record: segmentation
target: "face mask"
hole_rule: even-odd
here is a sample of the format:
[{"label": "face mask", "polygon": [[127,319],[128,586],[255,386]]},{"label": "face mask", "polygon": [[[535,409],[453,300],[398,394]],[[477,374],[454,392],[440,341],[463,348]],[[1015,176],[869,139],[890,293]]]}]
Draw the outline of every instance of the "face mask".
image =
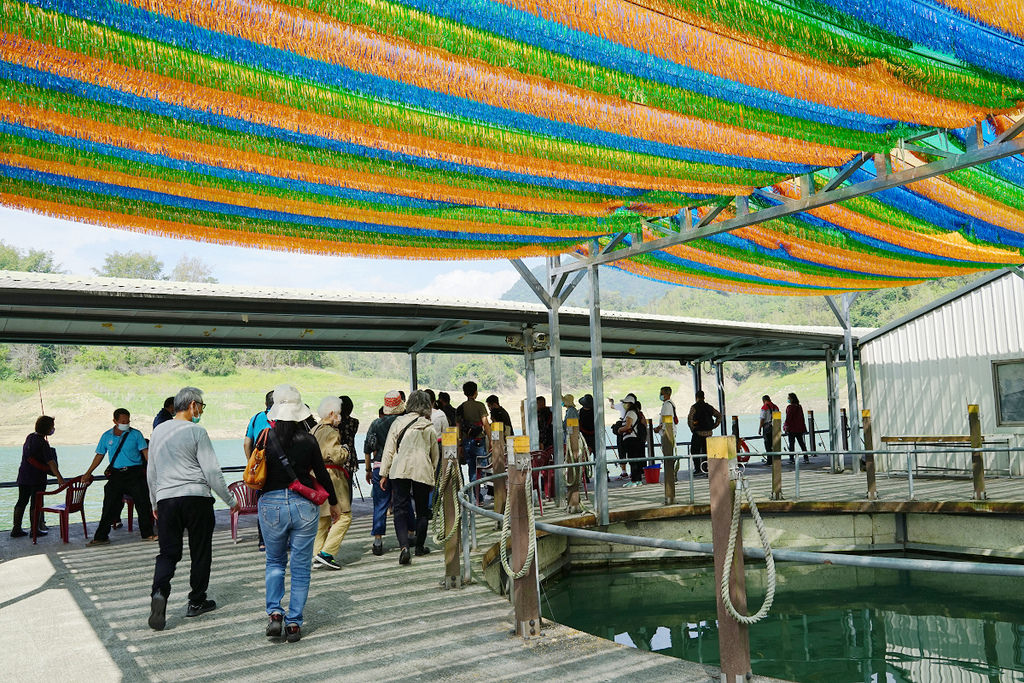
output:
[{"label": "face mask", "polygon": [[120,431],[125,432],[129,430],[130,428],[130,423],[119,423],[118,422],[117,427]]},{"label": "face mask", "polygon": [[659,396],[659,400],[665,401],[666,399],[666,397],[662,394],[660,395]]},{"label": "face mask", "polygon": [[52,428],[48,433],[48,435],[53,435],[55,432],[55,428]]},{"label": "face mask", "polygon": [[197,415],[193,417],[192,416],[191,421],[194,423],[199,423],[201,418],[201,415]]}]

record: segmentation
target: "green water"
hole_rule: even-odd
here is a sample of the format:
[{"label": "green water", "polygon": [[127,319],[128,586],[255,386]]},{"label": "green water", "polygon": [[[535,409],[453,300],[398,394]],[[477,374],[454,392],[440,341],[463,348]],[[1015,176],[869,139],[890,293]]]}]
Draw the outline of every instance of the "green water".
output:
[{"label": "green water", "polygon": [[[749,629],[753,673],[795,681],[942,681],[969,682],[1024,681],[1024,579],[868,570],[841,567],[779,565],[777,596],[769,617]],[[576,573],[546,584],[542,605],[545,616],[566,625],[630,646],[700,663],[719,664],[713,573],[712,568],[683,568],[670,570],[590,573]],[[751,568],[746,572],[751,611],[759,608],[764,591],[764,568]]]}]

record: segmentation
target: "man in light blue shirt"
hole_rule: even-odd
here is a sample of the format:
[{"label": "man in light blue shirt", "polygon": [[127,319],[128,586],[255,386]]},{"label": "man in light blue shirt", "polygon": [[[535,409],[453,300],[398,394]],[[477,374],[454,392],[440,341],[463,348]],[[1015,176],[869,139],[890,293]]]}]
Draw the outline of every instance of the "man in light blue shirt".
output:
[{"label": "man in light blue shirt", "polygon": [[93,471],[105,457],[109,459],[108,478],[105,486],[101,519],[90,546],[110,544],[109,535],[112,524],[120,518],[124,494],[131,495],[138,512],[140,535],[147,540],[156,540],[153,528],[152,508],[150,504],[145,466],[148,455],[148,443],[138,430],[131,428],[129,410],[119,407],[113,414],[114,426],[100,437],[93,462],[82,477],[86,481],[91,480]]}]

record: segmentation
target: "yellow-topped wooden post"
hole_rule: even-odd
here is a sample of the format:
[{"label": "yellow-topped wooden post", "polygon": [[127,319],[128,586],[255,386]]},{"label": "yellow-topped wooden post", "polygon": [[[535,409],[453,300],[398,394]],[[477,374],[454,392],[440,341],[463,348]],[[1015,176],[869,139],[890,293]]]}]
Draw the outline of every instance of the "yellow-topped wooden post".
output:
[{"label": "yellow-topped wooden post", "polygon": [[733,605],[740,614],[746,614],[746,597],[741,526],[737,529],[738,536],[732,558],[726,557],[732,520],[736,482],[732,475],[737,466],[736,453],[736,440],[731,436],[719,436],[707,438],[708,471],[715,574],[715,586],[722,681],[746,681],[751,672],[748,627],[736,621],[725,608],[719,589],[727,562],[731,562],[729,593]]},{"label": "yellow-topped wooden post", "polygon": [[[507,461],[505,443],[505,425],[500,422],[490,422],[491,455],[492,471],[494,475],[506,473]],[[493,481],[494,493],[494,512],[503,513],[506,499],[507,484],[505,478],[498,478]]]},{"label": "yellow-topped wooden post", "polygon": [[781,431],[782,425],[782,417],[779,411],[772,412],[772,436],[771,451],[774,455],[770,456],[772,460],[772,487],[771,500],[783,500],[782,487],[782,435]]},{"label": "yellow-topped wooden post", "polygon": [[988,498],[985,488],[983,454],[980,450],[983,444],[979,408],[978,404],[968,404],[968,412],[972,453],[972,476],[974,488],[973,499],[978,500],[984,500]]},{"label": "yellow-topped wooden post", "polygon": [[[567,489],[567,511],[572,514],[581,513],[583,510],[580,497],[580,491],[583,474],[583,467],[574,467],[566,469],[565,475],[557,472],[556,476],[566,476]],[[571,463],[580,462],[581,458],[579,441],[580,437],[578,418],[566,418],[567,460]]]},{"label": "yellow-topped wooden post", "polygon": [[[456,486],[450,486],[447,491],[438,491],[437,495],[443,496],[444,516],[444,534],[447,539],[444,547],[445,559],[445,588],[461,588],[462,582],[460,563],[461,529],[452,533],[459,511],[455,498]],[[451,427],[444,430],[441,437],[443,458],[441,480],[450,478],[457,482],[461,481],[458,454],[458,427]]]},{"label": "yellow-topped wooden post", "polygon": [[867,496],[869,500],[877,500],[876,475],[876,466],[874,454],[873,435],[871,416],[870,410],[866,409],[862,411],[862,432],[865,454],[864,458],[867,483]]},{"label": "yellow-topped wooden post", "polygon": [[677,472],[678,472],[679,460],[669,459],[676,455],[675,417],[671,415],[663,415],[662,419],[661,432],[661,448],[664,459],[662,468],[664,487],[665,505],[675,504]]},{"label": "yellow-topped wooden post", "polygon": [[[530,440],[528,436],[516,436],[514,440],[514,455],[508,469],[509,486],[507,503],[510,507],[511,530],[511,569],[517,572],[525,565],[534,529],[530,527],[527,506],[533,506],[528,479],[530,475]],[[525,575],[513,581],[513,599],[516,635],[529,638],[540,634],[539,602],[536,566],[536,558],[532,559]]]}]

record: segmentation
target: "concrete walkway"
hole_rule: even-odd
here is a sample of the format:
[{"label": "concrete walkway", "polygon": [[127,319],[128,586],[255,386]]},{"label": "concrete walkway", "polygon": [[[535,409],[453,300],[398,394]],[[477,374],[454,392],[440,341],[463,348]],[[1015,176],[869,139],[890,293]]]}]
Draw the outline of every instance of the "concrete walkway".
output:
[{"label": "concrete walkway", "polygon": [[265,639],[263,555],[256,550],[254,517],[243,517],[239,544],[232,543],[226,513],[218,512],[210,593],[219,609],[191,620],[184,617],[189,563],[183,559],[173,582],[166,631],[154,632],[146,625],[155,546],[124,529],[112,532],[110,547],[85,548],[80,522],[69,545],[62,544],[55,530],[33,548],[30,539],[9,539],[5,530],[0,543],[0,641],[0,670],[6,680],[150,681],[271,679],[280,680],[548,680],[574,678],[579,680],[716,681],[716,669],[626,647],[552,623],[541,638],[526,642],[510,635],[511,606],[480,583],[455,591],[441,591],[442,552],[414,559],[411,567],[398,566],[394,538],[388,538],[384,557],[370,554],[369,506],[357,501],[354,522],[340,554],[342,571],[314,570],[302,642],[292,645]]}]

